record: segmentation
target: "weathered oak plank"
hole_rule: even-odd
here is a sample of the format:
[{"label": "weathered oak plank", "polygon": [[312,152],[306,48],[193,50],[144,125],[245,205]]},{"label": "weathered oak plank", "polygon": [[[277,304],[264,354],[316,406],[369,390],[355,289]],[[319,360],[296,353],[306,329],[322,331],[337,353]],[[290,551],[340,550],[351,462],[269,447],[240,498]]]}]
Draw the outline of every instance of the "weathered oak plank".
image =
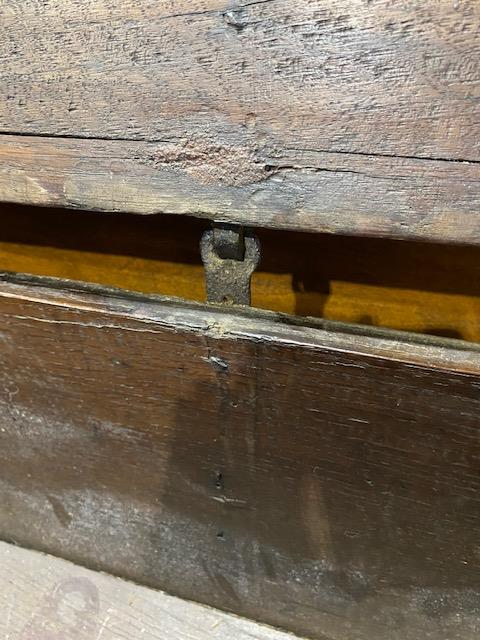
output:
[{"label": "weathered oak plank", "polygon": [[318,638],[341,640],[417,640],[419,636],[439,640],[473,640],[479,636],[478,541],[480,533],[479,477],[480,349],[466,343],[363,330],[251,312],[234,312],[96,290],[50,281],[5,277],[0,282],[1,341],[0,362],[0,537],[66,556],[72,560]]},{"label": "weathered oak plank", "polygon": [[[178,149],[184,143],[156,143],[65,139],[22,136],[0,136],[0,200],[19,203],[146,214],[159,212],[197,216],[208,219],[227,220],[254,226],[344,234],[395,237],[408,239],[480,244],[480,163],[383,158],[350,154],[303,152],[299,154],[285,154],[283,160],[267,154],[260,159],[245,159],[246,164],[233,157],[218,158],[207,153],[199,156]],[[249,174],[249,180],[241,179],[244,168]]]},{"label": "weathered oak plank", "polygon": [[259,226],[472,243],[479,243],[480,81],[480,4],[474,0],[431,0],[415,3],[404,0],[336,0],[326,3],[315,0],[192,0],[99,2],[88,0],[40,3],[0,0],[0,53],[1,73],[0,133],[49,136],[46,140],[2,138],[0,199],[98,210],[189,214]]},{"label": "weathered oak plank", "polygon": [[295,640],[294,636],[236,617],[127,582],[111,576],[87,570],[58,558],[0,543],[0,636],[5,640],[213,640]]},{"label": "weathered oak plank", "polygon": [[480,8],[476,0],[410,2],[406,0],[336,0],[326,3],[315,0],[213,0],[123,1],[71,0],[48,2],[2,0],[0,45],[2,69],[0,131],[105,138],[168,140],[177,146],[159,159],[180,164],[210,155],[214,177],[252,183],[256,173],[251,157],[307,150],[350,152],[480,161],[479,86],[479,46]]}]

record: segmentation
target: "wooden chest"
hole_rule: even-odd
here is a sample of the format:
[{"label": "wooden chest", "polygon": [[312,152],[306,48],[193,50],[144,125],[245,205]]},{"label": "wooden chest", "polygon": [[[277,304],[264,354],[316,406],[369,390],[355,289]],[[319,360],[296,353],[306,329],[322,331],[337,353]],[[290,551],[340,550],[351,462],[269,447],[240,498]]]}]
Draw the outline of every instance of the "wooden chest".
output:
[{"label": "wooden chest", "polygon": [[[41,550],[319,640],[473,640],[480,633],[480,140],[479,3],[474,0],[331,0],[117,0],[0,0],[1,105],[0,110],[0,269],[0,539]],[[207,301],[199,242],[212,223],[258,239],[262,258],[252,281],[252,307]],[[234,282],[242,258],[218,256],[216,276]]]}]

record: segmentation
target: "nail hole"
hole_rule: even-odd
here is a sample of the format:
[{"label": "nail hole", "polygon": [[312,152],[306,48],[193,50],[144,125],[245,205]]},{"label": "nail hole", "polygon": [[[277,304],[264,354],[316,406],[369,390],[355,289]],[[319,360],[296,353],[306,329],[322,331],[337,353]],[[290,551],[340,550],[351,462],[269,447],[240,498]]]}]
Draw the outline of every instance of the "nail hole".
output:
[{"label": "nail hole", "polygon": [[224,488],[224,478],[222,473],[220,472],[216,472],[215,477],[215,487],[219,490],[223,490]]}]

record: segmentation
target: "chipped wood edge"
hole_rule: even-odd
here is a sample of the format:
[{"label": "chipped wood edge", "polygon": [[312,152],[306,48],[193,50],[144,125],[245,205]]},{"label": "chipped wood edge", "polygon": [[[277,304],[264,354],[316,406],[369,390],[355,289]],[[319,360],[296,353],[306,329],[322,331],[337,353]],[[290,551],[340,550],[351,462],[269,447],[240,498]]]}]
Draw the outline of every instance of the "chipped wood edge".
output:
[{"label": "chipped wood edge", "polygon": [[[204,175],[208,168],[202,155],[191,167],[158,160],[176,153],[174,144],[139,141],[86,139],[0,134],[0,200],[13,203],[119,213],[189,215],[211,220],[232,222],[256,227],[478,245],[480,241],[480,216],[477,209],[480,198],[480,163],[328,152],[288,153],[282,158],[250,158],[249,181],[232,184]],[[227,153],[226,163],[236,163]]]},{"label": "chipped wood edge", "polygon": [[[323,351],[335,351],[365,356],[369,358],[401,362],[407,365],[471,375],[480,375],[480,345],[454,339],[443,338],[311,318],[299,318],[286,314],[243,307],[225,307],[154,295],[149,296],[123,290],[52,278],[11,274],[0,274],[0,298],[12,298],[42,306],[53,306],[66,311],[87,311],[98,313],[98,321],[90,325],[99,328],[119,327],[126,330],[154,332],[165,330],[201,333],[217,339],[271,341],[284,346],[303,347]],[[41,313],[32,318],[42,322],[71,322],[60,319],[55,321],[43,318]]]}]

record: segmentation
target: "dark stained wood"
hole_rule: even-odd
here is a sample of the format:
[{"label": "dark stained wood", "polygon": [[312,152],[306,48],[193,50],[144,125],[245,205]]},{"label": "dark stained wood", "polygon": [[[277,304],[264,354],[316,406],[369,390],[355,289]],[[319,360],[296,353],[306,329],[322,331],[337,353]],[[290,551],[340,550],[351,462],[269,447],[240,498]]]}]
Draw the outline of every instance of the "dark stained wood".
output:
[{"label": "dark stained wood", "polygon": [[1,81],[0,130],[0,144],[0,199],[16,202],[116,211],[188,214],[259,226],[366,235],[477,243],[480,239],[478,207],[480,202],[479,55],[480,4],[474,0],[430,0],[414,3],[403,0],[336,0],[326,3],[315,0],[191,0],[98,2],[94,0],[71,0],[49,3],[0,1],[3,28],[0,37]]},{"label": "dark stained wood", "polygon": [[[210,166],[218,160],[210,154],[198,155],[181,151],[182,142],[155,143],[47,138],[23,136],[0,136],[0,199],[11,202],[82,209],[150,214],[159,212],[195,216],[211,220],[226,220],[253,226],[354,235],[380,236],[427,241],[444,241],[476,245],[480,244],[480,163],[451,162],[400,158],[387,158],[350,154],[302,152],[298,158],[289,152],[287,160],[279,159],[267,151],[261,157],[243,161],[227,154],[220,169]],[[180,161],[161,160],[170,154],[179,154]],[[242,170],[248,171],[248,179],[242,179]]]},{"label": "dark stained wood", "polygon": [[36,279],[3,277],[0,283],[1,352],[0,359],[0,537],[62,555],[72,560],[318,638],[333,640],[418,640],[474,640],[479,634],[478,540],[480,533],[479,474],[480,349],[459,341],[437,340],[313,321],[309,323],[268,313],[235,312]]}]

